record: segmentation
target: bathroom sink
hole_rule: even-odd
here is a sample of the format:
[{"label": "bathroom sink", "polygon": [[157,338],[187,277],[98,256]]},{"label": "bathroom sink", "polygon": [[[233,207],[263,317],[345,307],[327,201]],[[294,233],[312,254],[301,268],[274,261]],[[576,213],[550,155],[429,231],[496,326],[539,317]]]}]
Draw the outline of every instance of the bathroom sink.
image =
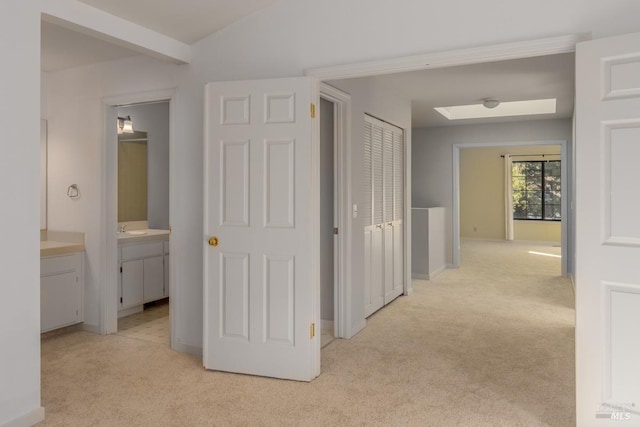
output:
[{"label": "bathroom sink", "polygon": [[138,235],[144,235],[148,233],[148,231],[146,230],[133,230],[131,231],[127,231],[126,234],[137,236]]}]

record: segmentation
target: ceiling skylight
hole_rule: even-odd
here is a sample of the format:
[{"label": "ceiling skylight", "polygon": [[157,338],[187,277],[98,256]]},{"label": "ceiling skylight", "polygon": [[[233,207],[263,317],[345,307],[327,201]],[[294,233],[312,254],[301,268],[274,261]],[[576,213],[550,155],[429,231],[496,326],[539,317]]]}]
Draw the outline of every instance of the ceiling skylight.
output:
[{"label": "ceiling skylight", "polygon": [[478,104],[442,107],[436,107],[435,110],[449,120],[455,120],[502,117],[547,114],[552,114],[556,112],[556,98],[546,99],[506,102],[502,102],[492,108],[488,108],[482,103]]}]

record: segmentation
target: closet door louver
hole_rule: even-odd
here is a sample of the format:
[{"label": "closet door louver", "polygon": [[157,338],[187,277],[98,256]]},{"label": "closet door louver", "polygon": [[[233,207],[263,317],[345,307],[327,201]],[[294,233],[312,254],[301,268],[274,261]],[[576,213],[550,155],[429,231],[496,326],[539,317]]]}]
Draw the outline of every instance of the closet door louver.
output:
[{"label": "closet door louver", "polygon": [[365,193],[362,209],[361,208],[363,222],[365,227],[373,225],[372,214],[373,199],[372,162],[372,124],[365,120],[364,135],[364,157],[363,174]]},{"label": "closet door louver", "polygon": [[383,151],[383,127],[373,125],[372,128],[372,165],[373,169],[372,173],[373,189],[373,224],[381,224],[384,220],[384,174]]},{"label": "closet door louver", "polygon": [[396,132],[393,136],[393,170],[394,210],[393,220],[403,220],[404,214],[404,142],[403,133]]},{"label": "closet door louver", "polygon": [[404,134],[402,129],[369,116],[365,116],[364,141],[364,175],[365,197],[363,201],[363,219],[365,227],[365,315],[368,316],[403,293],[404,264],[403,229],[404,207]]},{"label": "closet door louver", "polygon": [[393,264],[393,290],[392,295],[401,294],[404,289],[404,256],[399,256],[396,254],[404,254],[404,190],[404,178],[405,172],[404,161],[405,157],[404,146],[404,135],[402,131],[393,133],[393,164],[394,168],[393,175],[394,201],[394,223],[393,246],[394,259]]}]

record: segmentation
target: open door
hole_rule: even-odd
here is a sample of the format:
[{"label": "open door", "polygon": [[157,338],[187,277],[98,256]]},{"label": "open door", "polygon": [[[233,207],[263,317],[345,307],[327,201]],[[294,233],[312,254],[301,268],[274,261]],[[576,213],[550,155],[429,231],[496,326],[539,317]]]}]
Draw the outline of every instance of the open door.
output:
[{"label": "open door", "polygon": [[640,425],[640,297],[640,169],[637,164],[640,157],[640,33],[579,43],[576,52],[576,328],[577,424],[581,426],[619,425]]},{"label": "open door", "polygon": [[203,364],[209,369],[305,381],[310,381],[320,373],[319,252],[319,197],[318,126],[314,117],[320,96],[315,81],[308,77],[283,79],[208,83],[205,94],[204,270],[204,333]]}]

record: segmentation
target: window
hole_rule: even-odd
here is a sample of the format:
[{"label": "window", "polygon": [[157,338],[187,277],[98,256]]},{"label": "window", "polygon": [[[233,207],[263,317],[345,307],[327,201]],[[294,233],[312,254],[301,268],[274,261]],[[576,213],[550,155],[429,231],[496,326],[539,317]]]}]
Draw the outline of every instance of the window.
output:
[{"label": "window", "polygon": [[557,221],[561,220],[561,161],[512,161],[513,208],[513,220],[544,220]]}]

